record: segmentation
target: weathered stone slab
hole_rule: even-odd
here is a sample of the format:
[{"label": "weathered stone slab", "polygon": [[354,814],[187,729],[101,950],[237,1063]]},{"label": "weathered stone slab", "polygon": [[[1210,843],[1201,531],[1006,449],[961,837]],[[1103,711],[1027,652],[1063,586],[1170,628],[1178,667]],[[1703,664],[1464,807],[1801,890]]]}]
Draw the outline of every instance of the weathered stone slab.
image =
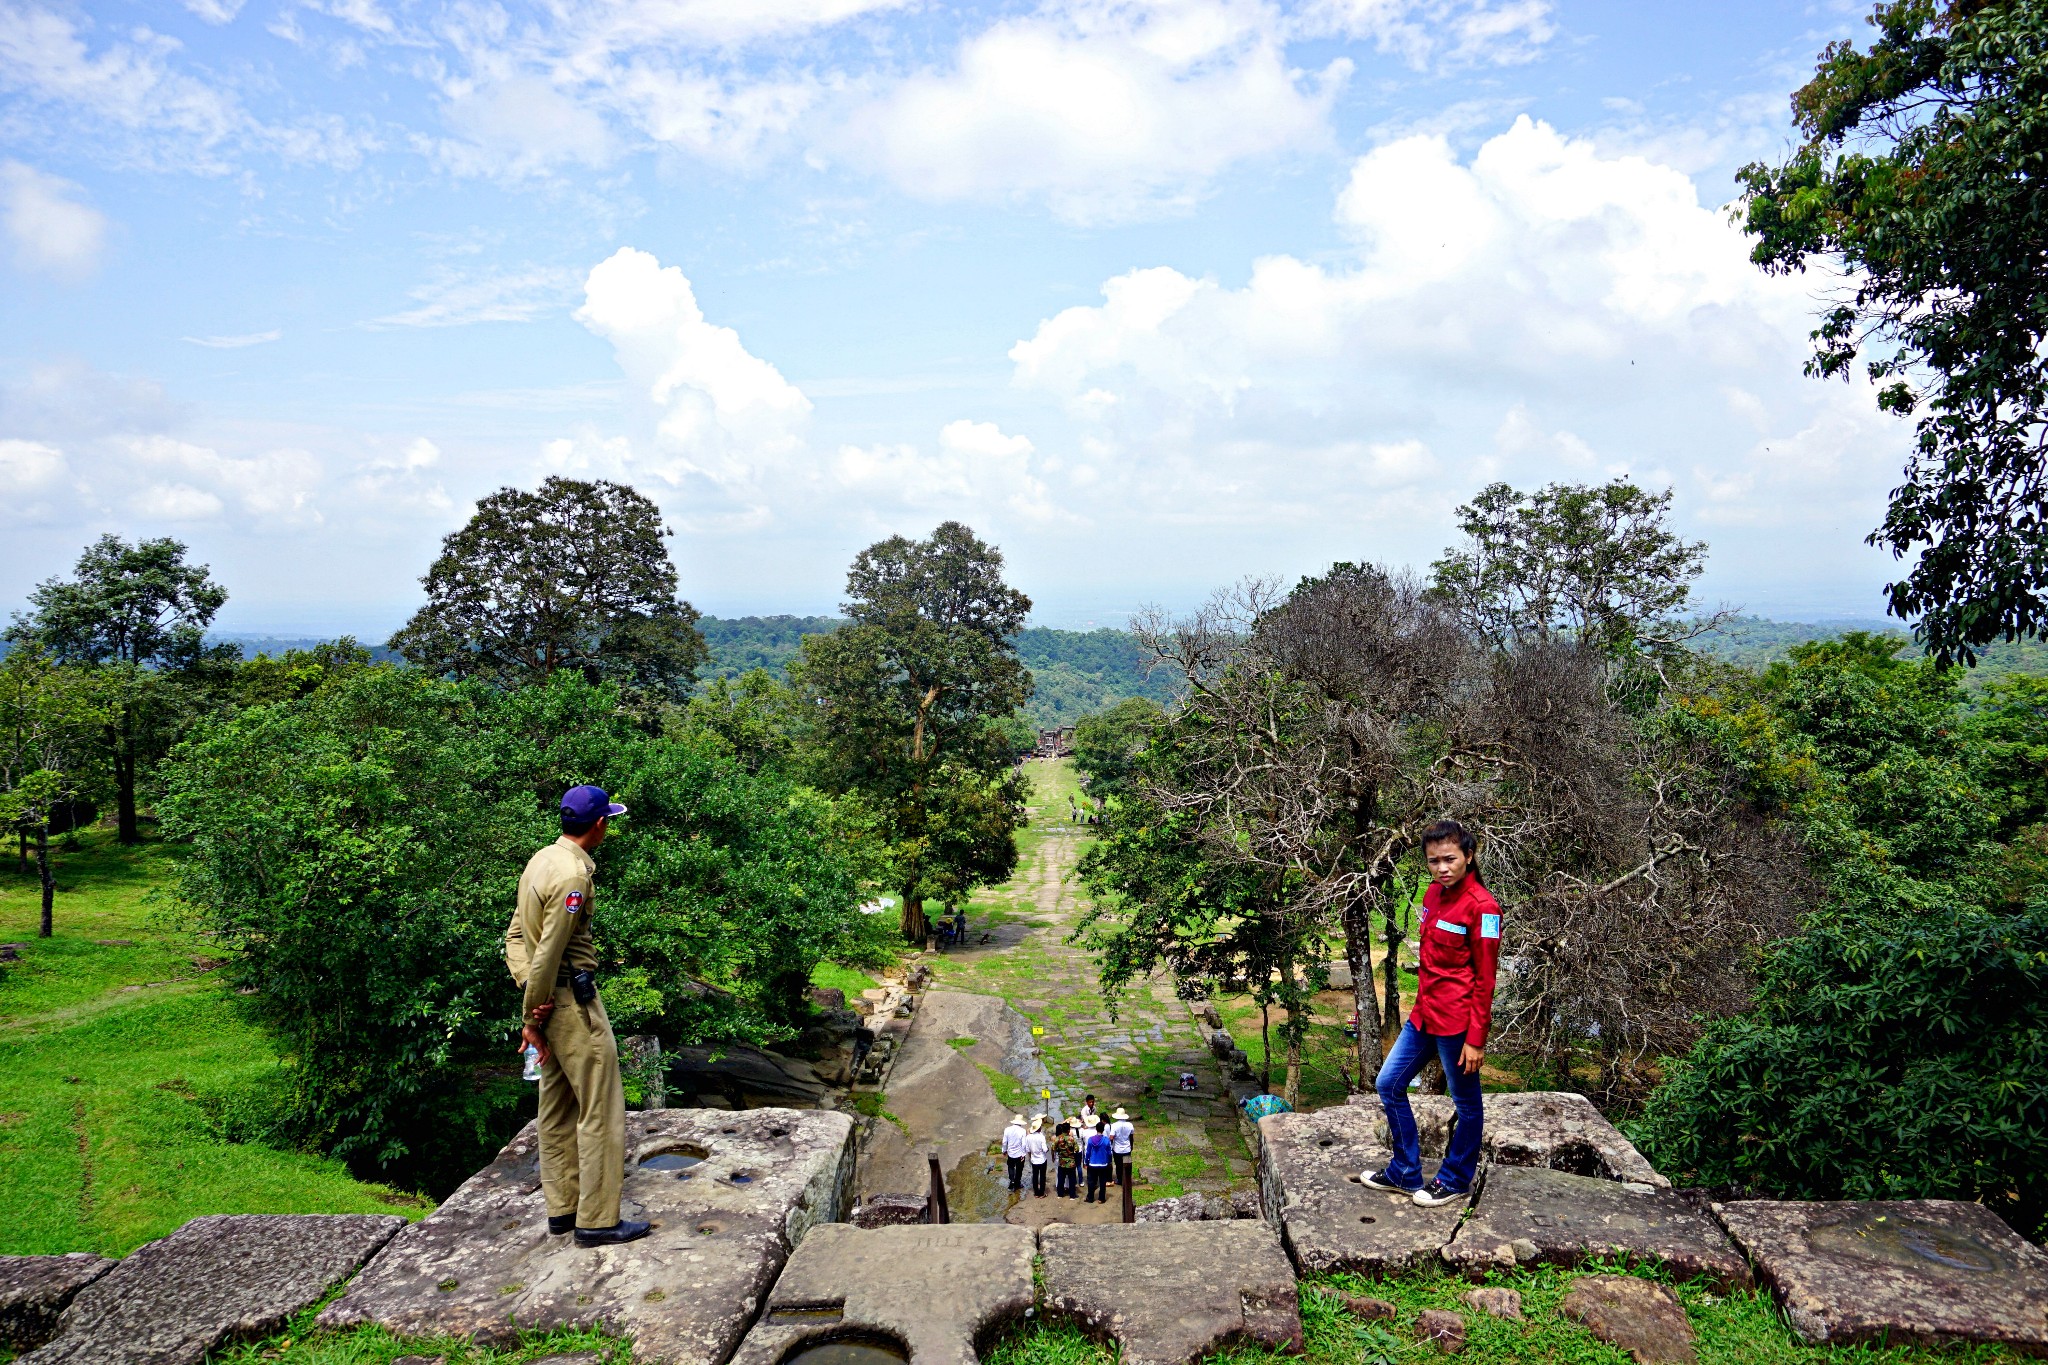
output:
[{"label": "weathered stone slab", "polygon": [[1562,1315],[1585,1326],[1595,1337],[1627,1353],[1637,1365],[1696,1365],[1695,1337],[1682,1304],[1666,1284],[1634,1277],[1600,1275],[1578,1279],[1560,1305]]},{"label": "weathered stone slab", "polygon": [[118,1264],[115,1260],[88,1253],[73,1253],[65,1255],[35,1256],[0,1256],[0,1343],[22,1351],[41,1345],[56,1334],[61,1314],[78,1292]]},{"label": "weathered stone slab", "polygon": [[1434,1345],[1445,1354],[1461,1354],[1467,1343],[1465,1321],[1459,1313],[1443,1310],[1425,1310],[1419,1314],[1414,1324],[1413,1333],[1417,1341]]},{"label": "weathered stone slab", "polygon": [[1259,1180],[1265,1217],[1280,1233],[1286,1250],[1302,1274],[1344,1271],[1380,1276],[1405,1273],[1437,1265],[1441,1248],[1451,1239],[1466,1208],[1464,1199],[1433,1208],[1419,1208],[1405,1195],[1374,1190],[1357,1182],[1362,1169],[1384,1167],[1390,1156],[1374,1131],[1384,1123],[1381,1115],[1353,1106],[1302,1113],[1274,1114],[1260,1120]]},{"label": "weathered stone slab", "polygon": [[1774,1291],[1793,1330],[1812,1343],[1988,1341],[2007,1344],[2032,1354],[2048,1354],[2048,1254],[2017,1236],[1992,1212],[1978,1204],[1933,1200],[1804,1203],[1748,1201],[1714,1205],[1714,1211],[1755,1265],[1759,1278]]},{"label": "weathered stone slab", "polygon": [[1048,1312],[1063,1314],[1118,1342],[1125,1365],[1184,1365],[1226,1345],[1239,1343],[1300,1353],[1303,1343],[1294,1271],[1273,1232],[1262,1223],[1222,1221],[1045,1228],[1040,1240]]},{"label": "weathered stone slab", "polygon": [[880,1339],[908,1352],[910,1365],[978,1365],[977,1344],[1003,1323],[1021,1317],[1033,1304],[1032,1262],[1037,1242],[1030,1229],[1000,1224],[957,1224],[889,1227],[865,1231],[843,1224],[817,1227],[793,1255],[770,1294],[762,1318],[741,1344],[731,1365],[778,1365],[801,1344],[836,1339]]},{"label": "weathered stone slab", "polygon": [[[1668,1189],[1670,1184],[1584,1096],[1570,1092],[1505,1092],[1485,1094],[1482,1156],[1499,1165],[1549,1168],[1583,1176],[1641,1183]],[[1455,1112],[1453,1099],[1442,1095],[1410,1095],[1424,1156],[1441,1159],[1445,1152]],[[1383,1112],[1376,1094],[1350,1095],[1346,1103],[1377,1115],[1377,1141],[1384,1145],[1389,1141]]]},{"label": "weathered stone slab", "polygon": [[78,1292],[61,1317],[58,1334],[45,1346],[21,1358],[22,1365],[109,1365],[199,1365],[209,1350],[226,1342],[269,1334],[343,1280],[406,1224],[402,1217],[370,1215],[216,1215],[196,1218],[166,1237],[144,1245]]},{"label": "weathered stone slab", "polygon": [[669,1109],[628,1115],[629,1153],[636,1161],[624,1185],[623,1216],[653,1221],[649,1237],[621,1247],[579,1248],[571,1235],[549,1236],[539,1182],[536,1128],[529,1124],[488,1167],[471,1178],[429,1218],[403,1232],[318,1319],[323,1326],[340,1328],[375,1322],[404,1337],[445,1333],[497,1343],[526,1328],[597,1327],[634,1338],[636,1359],[677,1365],[723,1365],[791,1252],[818,1224],[844,1216],[853,1156],[851,1118],[830,1111]]},{"label": "weathered stone slab", "polygon": [[1572,1267],[1593,1259],[1622,1256],[1632,1263],[1662,1261],[1682,1278],[1705,1276],[1722,1293],[1754,1284],[1747,1262],[1714,1218],[1671,1190],[1572,1175],[1542,1167],[1517,1167],[1490,1165],[1474,1208],[1442,1255],[1452,1268],[1478,1279],[1490,1270],[1538,1263]]}]

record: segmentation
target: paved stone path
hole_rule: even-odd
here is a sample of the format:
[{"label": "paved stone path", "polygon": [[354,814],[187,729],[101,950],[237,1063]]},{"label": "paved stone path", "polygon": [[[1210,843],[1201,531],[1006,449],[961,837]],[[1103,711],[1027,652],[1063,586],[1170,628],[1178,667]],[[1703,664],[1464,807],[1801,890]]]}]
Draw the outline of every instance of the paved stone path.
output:
[{"label": "paved stone path", "polygon": [[[1222,1194],[1256,1185],[1255,1168],[1198,1021],[1174,993],[1167,974],[1134,984],[1113,1020],[1087,953],[1066,941],[1086,907],[1085,895],[1072,873],[1091,831],[1071,819],[1068,795],[1078,790],[1070,761],[1032,761],[1026,765],[1033,784],[1032,825],[1020,838],[1020,866],[1010,883],[978,894],[969,906],[970,944],[940,956],[936,988],[1000,995],[1043,1031],[1043,1059],[1052,1078],[1052,1110],[1063,1115],[1078,1110],[1083,1094],[1094,1093],[1104,1113],[1122,1103],[1138,1126],[1136,1196],[1140,1203],[1186,1193]],[[1176,1089],[1181,1071],[1195,1072],[1200,1090],[1188,1096]]]}]

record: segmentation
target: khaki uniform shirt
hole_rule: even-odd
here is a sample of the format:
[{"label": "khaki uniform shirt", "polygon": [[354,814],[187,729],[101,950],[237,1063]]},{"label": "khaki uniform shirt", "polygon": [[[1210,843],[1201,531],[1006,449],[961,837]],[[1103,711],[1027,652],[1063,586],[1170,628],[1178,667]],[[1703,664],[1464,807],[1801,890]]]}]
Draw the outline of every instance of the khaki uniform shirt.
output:
[{"label": "khaki uniform shirt", "polygon": [[595,860],[570,838],[564,836],[533,855],[520,878],[515,912],[506,932],[505,962],[524,993],[521,1019],[532,1022],[537,1007],[553,1000],[556,988],[567,984],[573,972],[598,967],[590,926]]}]

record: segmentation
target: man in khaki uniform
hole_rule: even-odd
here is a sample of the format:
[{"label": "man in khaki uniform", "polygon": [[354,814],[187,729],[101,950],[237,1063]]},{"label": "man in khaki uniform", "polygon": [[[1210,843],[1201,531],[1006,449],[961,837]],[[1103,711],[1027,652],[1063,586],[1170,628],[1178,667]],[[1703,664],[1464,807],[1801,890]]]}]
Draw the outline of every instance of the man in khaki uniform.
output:
[{"label": "man in khaki uniform", "polygon": [[522,1044],[536,1047],[541,1065],[538,1111],[540,1173],[551,1235],[575,1231],[578,1245],[599,1246],[629,1242],[647,1234],[649,1223],[620,1220],[620,1194],[624,1162],[625,1107],[616,1043],[595,985],[596,956],[590,928],[595,849],[607,835],[609,819],[627,811],[596,786],[578,786],[561,800],[561,837],[532,856],[520,878],[516,909],[506,934],[506,963],[523,991]]}]

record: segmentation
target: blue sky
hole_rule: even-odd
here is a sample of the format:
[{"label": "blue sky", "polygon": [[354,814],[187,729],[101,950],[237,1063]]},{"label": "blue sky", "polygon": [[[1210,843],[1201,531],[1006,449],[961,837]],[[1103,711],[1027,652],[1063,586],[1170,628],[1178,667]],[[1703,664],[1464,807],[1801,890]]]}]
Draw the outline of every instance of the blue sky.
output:
[{"label": "blue sky", "polygon": [[1803,378],[1804,334],[1828,280],[1761,277],[1724,212],[1738,166],[1790,145],[1787,99],[1825,42],[1865,32],[1860,5],[1652,5],[1543,0],[1064,0],[974,7],[875,0],[150,0],[85,4],[0,0],[0,605],[15,603],[99,532],[181,537],[231,590],[226,629],[384,634],[406,616],[438,541],[484,492],[559,472],[629,480],[668,512],[686,595],[712,613],[832,610],[851,554],[878,537],[959,517],[1002,546],[1042,625],[1116,624],[1145,602],[1182,606],[1244,573],[1304,574],[1343,558],[1423,566],[1455,536],[1451,509],[1483,485],[1629,477],[1674,491],[1679,525],[1714,547],[1704,599],[1782,617],[1877,616],[1890,561],[1862,545],[1906,452],[1903,425],[1877,415],[1864,388]]}]

